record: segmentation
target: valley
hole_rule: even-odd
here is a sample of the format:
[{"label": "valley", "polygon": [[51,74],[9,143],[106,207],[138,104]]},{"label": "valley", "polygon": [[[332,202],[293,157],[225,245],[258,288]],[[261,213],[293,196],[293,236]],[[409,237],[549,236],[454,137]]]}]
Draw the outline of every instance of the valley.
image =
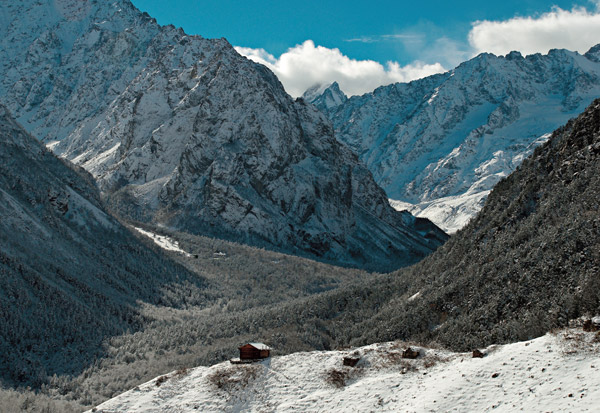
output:
[{"label": "valley", "polygon": [[[238,53],[226,38],[210,39],[161,23],[128,0],[14,0],[0,6],[0,412],[259,411],[500,411],[592,410],[598,401],[598,317],[600,313],[600,46],[581,53],[562,49],[528,55],[480,53],[444,73],[381,86],[361,96],[346,96],[338,82],[317,84],[295,99],[272,70]],[[263,342],[273,349],[273,357],[256,364],[229,364],[241,344]],[[401,357],[408,346],[419,350],[416,361]],[[343,357],[359,358],[356,368],[342,365]],[[472,350],[482,349],[487,356],[472,359]]]}]

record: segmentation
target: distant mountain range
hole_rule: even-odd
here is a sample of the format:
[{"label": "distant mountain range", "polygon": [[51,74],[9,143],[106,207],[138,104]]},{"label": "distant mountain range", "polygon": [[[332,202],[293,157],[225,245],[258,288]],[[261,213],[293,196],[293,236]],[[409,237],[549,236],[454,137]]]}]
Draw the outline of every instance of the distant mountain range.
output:
[{"label": "distant mountain range", "polygon": [[210,40],[188,35],[172,26],[162,27],[126,0],[103,2],[72,0],[49,2],[21,0],[2,8],[0,35],[0,98],[23,126],[56,153],[85,168],[94,176],[106,201],[120,216],[159,224],[199,234],[211,235],[337,263],[382,271],[416,262],[442,244],[447,236],[430,222],[393,209],[363,163],[334,137],[333,130],[324,115],[302,101],[293,101],[271,71],[239,55],[225,39]]},{"label": "distant mountain range", "polygon": [[580,112],[600,95],[600,44],[583,55],[565,50],[551,50],[547,55],[535,54],[524,57],[516,51],[501,58],[490,54],[482,54],[460,65],[451,71],[411,82],[380,87],[373,92],[347,99],[336,84],[307,91],[304,98],[313,103],[332,120],[337,138],[351,147],[368,166],[377,182],[385,189],[397,208],[409,210],[418,216],[428,217],[447,231],[453,232],[464,226],[483,205],[490,190],[504,177],[511,173],[540,144],[546,141],[552,131]]}]

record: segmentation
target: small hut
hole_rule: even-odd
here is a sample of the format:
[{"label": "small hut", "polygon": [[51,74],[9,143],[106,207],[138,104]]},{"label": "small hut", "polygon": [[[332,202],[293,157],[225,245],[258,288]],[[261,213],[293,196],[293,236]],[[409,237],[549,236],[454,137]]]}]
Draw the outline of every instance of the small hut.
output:
[{"label": "small hut", "polygon": [[262,343],[248,343],[240,347],[239,346],[240,356],[240,360],[255,360],[268,358],[270,355],[270,348],[266,345]]}]

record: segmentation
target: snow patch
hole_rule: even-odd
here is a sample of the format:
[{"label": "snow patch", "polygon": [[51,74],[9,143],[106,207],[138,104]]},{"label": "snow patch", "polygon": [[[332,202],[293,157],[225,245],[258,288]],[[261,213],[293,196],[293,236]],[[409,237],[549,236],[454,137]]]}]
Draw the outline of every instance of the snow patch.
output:
[{"label": "snow patch", "polygon": [[[102,167],[109,162],[115,160],[115,155],[117,151],[121,144],[117,143],[109,149],[99,154],[83,164],[82,166],[90,172],[90,173],[95,174],[102,170]],[[84,155],[88,155],[87,151]]]},{"label": "snow patch", "polygon": [[166,236],[164,236],[142,229],[143,228],[134,227],[135,230],[153,240],[159,247],[168,251],[176,252],[181,253],[188,257],[193,256],[180,248],[178,242]]},{"label": "snow patch", "polygon": [[439,87],[438,87],[434,89],[434,92],[428,100],[427,103],[430,104],[433,102],[438,95],[439,93]]},{"label": "snow patch", "polygon": [[49,150],[54,151],[56,147],[60,142],[61,141],[55,140],[48,142],[45,145]]}]

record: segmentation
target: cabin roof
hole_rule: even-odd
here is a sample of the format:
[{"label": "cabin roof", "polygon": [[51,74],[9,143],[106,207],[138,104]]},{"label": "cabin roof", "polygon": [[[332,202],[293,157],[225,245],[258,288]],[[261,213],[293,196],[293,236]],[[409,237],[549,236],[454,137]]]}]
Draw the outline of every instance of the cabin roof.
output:
[{"label": "cabin roof", "polygon": [[257,349],[258,350],[270,350],[270,347],[262,343],[254,342],[250,342],[252,343],[248,343],[243,346],[239,347],[241,348],[249,345]]}]

